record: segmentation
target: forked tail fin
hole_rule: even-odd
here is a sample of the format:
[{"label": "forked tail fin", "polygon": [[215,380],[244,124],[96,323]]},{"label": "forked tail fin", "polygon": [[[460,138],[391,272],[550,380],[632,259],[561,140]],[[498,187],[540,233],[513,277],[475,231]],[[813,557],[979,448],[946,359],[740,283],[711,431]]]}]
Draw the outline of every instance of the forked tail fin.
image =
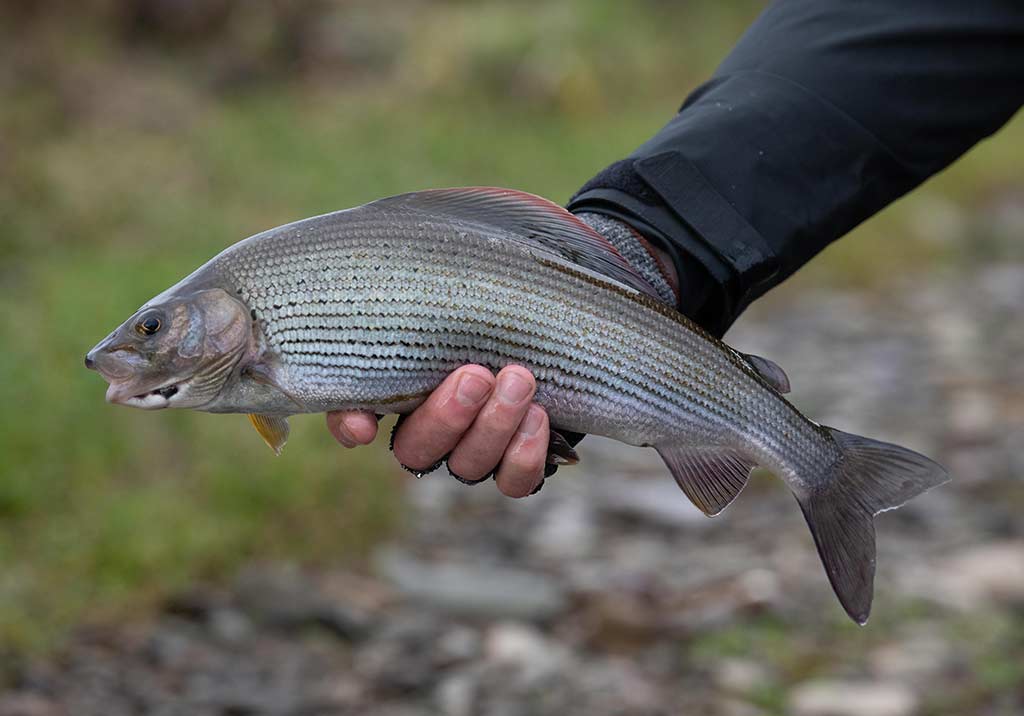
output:
[{"label": "forked tail fin", "polygon": [[797,497],[836,595],[851,618],[862,625],[867,622],[871,607],[875,566],[875,546],[874,515],[900,506],[912,498],[951,479],[944,468],[928,458],[905,448],[828,428],[843,452],[817,490]]}]

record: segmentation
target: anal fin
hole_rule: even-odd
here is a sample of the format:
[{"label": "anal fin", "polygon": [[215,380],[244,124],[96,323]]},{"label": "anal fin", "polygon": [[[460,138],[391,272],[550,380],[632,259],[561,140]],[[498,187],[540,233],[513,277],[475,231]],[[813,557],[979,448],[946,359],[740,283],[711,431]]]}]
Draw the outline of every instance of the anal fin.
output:
[{"label": "anal fin", "polygon": [[290,429],[287,418],[270,416],[258,414],[249,414],[248,418],[258,433],[275,454],[280,455],[289,437]]},{"label": "anal fin", "polygon": [[655,446],[680,487],[694,505],[708,516],[715,516],[727,507],[745,486],[754,463],[731,449],[711,447],[671,446]]}]

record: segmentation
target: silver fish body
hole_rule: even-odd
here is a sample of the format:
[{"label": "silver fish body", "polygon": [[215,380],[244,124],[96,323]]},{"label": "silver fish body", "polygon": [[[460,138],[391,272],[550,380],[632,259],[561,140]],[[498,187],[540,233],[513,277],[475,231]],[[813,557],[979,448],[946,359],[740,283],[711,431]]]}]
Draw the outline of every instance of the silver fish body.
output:
[{"label": "silver fish body", "polygon": [[279,227],[235,244],[149,304],[159,304],[176,296],[219,289],[244,304],[252,319],[252,341],[217,395],[197,409],[280,417],[303,412],[362,409],[383,413],[410,411],[456,367],[473,362],[496,370],[513,363],[527,367],[537,379],[536,399],[558,429],[604,435],[631,445],[656,447],[691,500],[708,514],[717,514],[740,492],[753,465],[763,466],[783,479],[797,497],[814,534],[831,581],[850,615],[863,624],[870,608],[875,543],[871,517],[948,478],[935,463],[910,451],[823,427],[806,418],[777,391],[779,384],[757,359],[740,354],[655,299],[609,247],[561,209],[528,195],[496,190],[441,190],[404,195]]},{"label": "silver fish body", "polygon": [[400,413],[423,398],[455,367],[474,362],[497,370],[511,362],[527,366],[539,381],[536,400],[548,410],[553,423],[568,430],[605,435],[632,445],[655,445],[668,441],[746,445],[754,439],[776,455],[833,452],[812,425],[767,385],[737,354],[655,300],[589,272],[539,256],[519,244],[501,240],[473,226],[432,221],[407,213],[350,211],[309,219],[257,236],[212,260],[202,278],[236,292],[252,312],[277,369],[276,382],[303,406],[279,397],[269,405],[239,404],[229,389],[208,407],[212,411],[292,414],[354,408]]}]

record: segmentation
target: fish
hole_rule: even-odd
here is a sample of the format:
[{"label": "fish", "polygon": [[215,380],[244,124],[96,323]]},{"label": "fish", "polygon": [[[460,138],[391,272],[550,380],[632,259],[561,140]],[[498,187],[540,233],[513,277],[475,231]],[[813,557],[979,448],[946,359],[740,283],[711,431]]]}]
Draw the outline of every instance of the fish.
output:
[{"label": "fish", "polygon": [[708,517],[718,515],[738,496],[756,466],[779,477],[794,495],[810,530],[828,578],[845,612],[860,625],[867,622],[872,604],[876,554],[873,518],[950,479],[943,466],[912,450],[815,423],[785,398],[790,379],[769,359],[739,352],[659,300],[654,289],[603,236],[554,203],[524,192],[490,187],[464,187],[407,193],[273,228],[235,243],[144,305],[86,355],[85,363],[106,378],[108,402],[148,410],[175,408],[248,415],[257,431],[278,454],[287,440],[289,415],[341,410],[405,414],[416,408],[453,369],[472,362],[496,371],[512,363],[527,367],[538,381],[534,400],[547,410],[553,430],[603,435],[631,446],[655,448],[687,498]]}]

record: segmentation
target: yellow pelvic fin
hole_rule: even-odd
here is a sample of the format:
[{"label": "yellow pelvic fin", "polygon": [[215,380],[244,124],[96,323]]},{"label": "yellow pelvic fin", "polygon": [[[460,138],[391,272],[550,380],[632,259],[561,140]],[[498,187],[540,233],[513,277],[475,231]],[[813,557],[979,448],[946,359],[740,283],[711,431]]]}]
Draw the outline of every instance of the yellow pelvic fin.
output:
[{"label": "yellow pelvic fin", "polygon": [[255,429],[275,454],[280,455],[289,436],[290,430],[287,418],[270,416],[258,414],[249,414],[248,417]]}]

